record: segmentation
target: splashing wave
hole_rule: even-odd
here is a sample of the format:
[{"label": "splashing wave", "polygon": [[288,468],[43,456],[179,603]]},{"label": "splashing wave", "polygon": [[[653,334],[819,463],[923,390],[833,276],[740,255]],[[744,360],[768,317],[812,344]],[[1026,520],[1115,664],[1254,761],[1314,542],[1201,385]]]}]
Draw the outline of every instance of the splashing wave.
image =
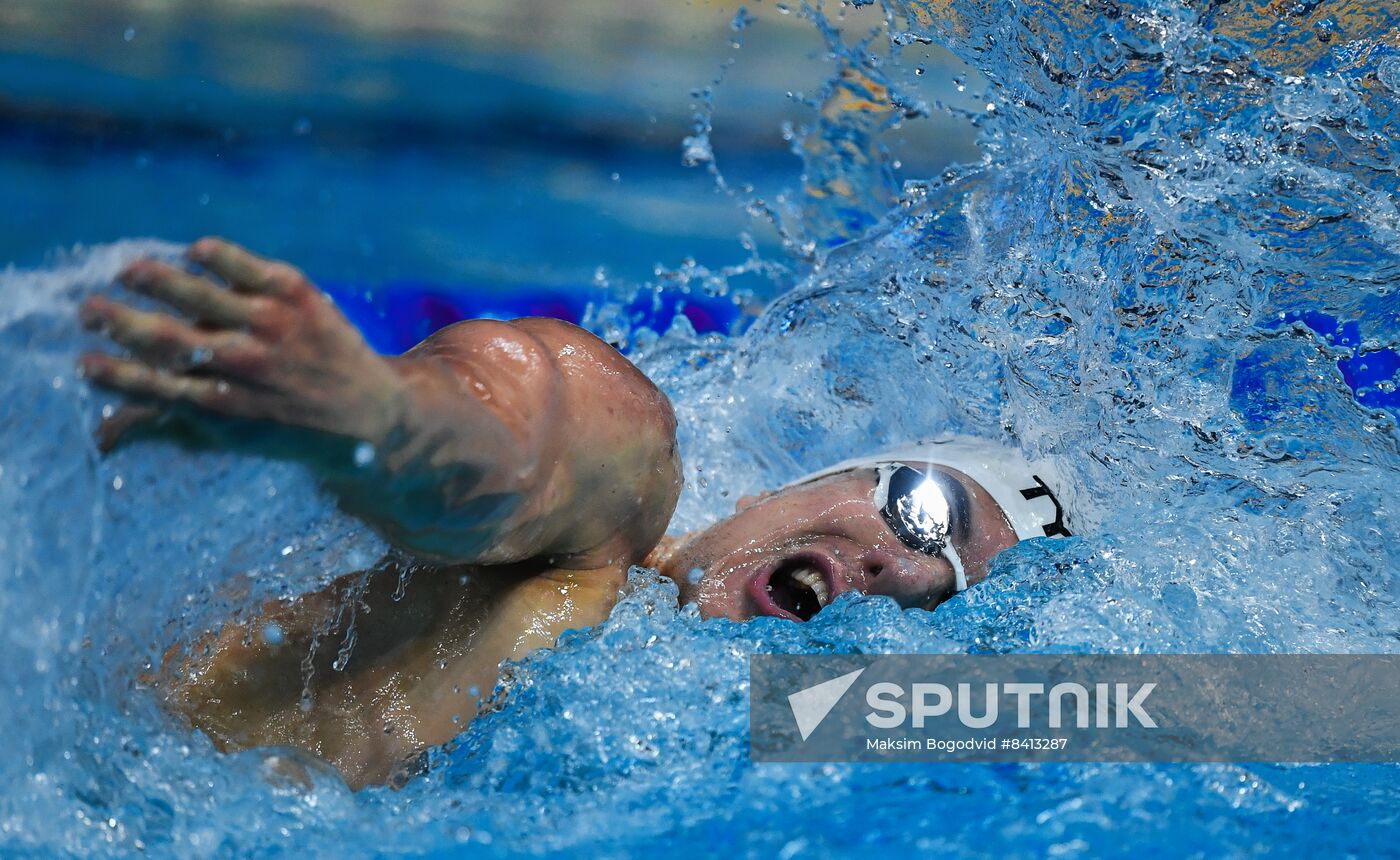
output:
[{"label": "splashing wave", "polygon": [[[349,792],[312,762],[305,787],[278,780],[267,751],[226,757],[155,710],[137,677],[162,646],[265,594],[297,589],[373,557],[374,541],[329,511],[299,474],[265,464],[146,447],[102,463],[83,451],[97,399],[71,380],[72,304],[134,254],[173,250],[145,242],[98,249],[51,270],[0,275],[3,399],[0,492],[13,514],[0,526],[0,606],[9,754],[1,760],[0,837],[17,849],[97,855],[136,848],[230,855],[290,846],[299,853],[561,851],[631,855],[662,845],[757,856],[852,850],[997,851],[1019,855],[1251,855],[1286,846],[1296,853],[1363,854],[1397,824],[1400,778],[1394,766],[750,766],[747,762],[747,655],[757,652],[1106,651],[1395,652],[1400,561],[1395,373],[1400,323],[1395,144],[1400,114],[1400,8],[1377,2],[930,0],[891,6],[892,44],[943,43],[992,82],[979,123],[984,160],[906,189],[877,224],[808,212],[811,230],[860,228],[798,266],[806,275],[738,338],[696,337],[677,326],[638,356],[677,402],[689,480],[676,528],[691,528],[725,512],[735,498],[862,450],[948,429],[1007,440],[1065,465],[1083,535],[1063,542],[1023,544],[1000,557],[989,580],[932,614],[846,596],[809,624],[701,622],[668,585],[642,572],[608,621],[508,669],[497,707],[434,756],[435,768],[402,791]],[[897,65],[859,69],[866,90],[898,75]],[[807,165],[818,188],[838,187],[842,175]],[[863,160],[860,176],[887,175]]]}]

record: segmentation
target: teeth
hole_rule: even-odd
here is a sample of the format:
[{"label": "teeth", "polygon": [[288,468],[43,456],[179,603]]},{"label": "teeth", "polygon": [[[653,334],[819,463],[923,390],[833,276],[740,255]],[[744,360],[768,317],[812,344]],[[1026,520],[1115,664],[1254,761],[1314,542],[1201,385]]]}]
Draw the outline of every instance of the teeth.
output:
[{"label": "teeth", "polygon": [[824,579],[818,571],[808,568],[802,568],[792,574],[793,579],[811,589],[817,597],[819,605],[824,607],[829,603],[830,597],[828,587]]}]

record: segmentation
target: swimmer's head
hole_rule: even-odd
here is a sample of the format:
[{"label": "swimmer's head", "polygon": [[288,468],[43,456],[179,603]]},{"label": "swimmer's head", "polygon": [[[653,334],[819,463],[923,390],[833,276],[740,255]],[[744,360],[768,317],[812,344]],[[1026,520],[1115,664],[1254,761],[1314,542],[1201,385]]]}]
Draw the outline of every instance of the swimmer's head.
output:
[{"label": "swimmer's head", "polygon": [[902,606],[931,609],[960,590],[984,579],[994,556],[1023,539],[1069,534],[1062,510],[1049,485],[1060,483],[1044,464],[1032,467],[1018,453],[973,440],[956,439],[919,445],[835,466],[761,496],[741,499],[733,516],[678,541],[660,562],[661,571],[679,583],[682,602],[695,602],[705,616],[744,620],[763,615],[806,621],[845,591],[890,596]]}]

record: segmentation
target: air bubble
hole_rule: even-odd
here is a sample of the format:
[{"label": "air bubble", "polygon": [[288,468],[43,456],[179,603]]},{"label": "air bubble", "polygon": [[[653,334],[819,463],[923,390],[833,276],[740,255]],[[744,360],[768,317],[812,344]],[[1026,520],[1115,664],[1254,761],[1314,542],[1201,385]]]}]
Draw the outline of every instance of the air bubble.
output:
[{"label": "air bubble", "polygon": [[1376,71],[1377,79],[1386,87],[1396,94],[1400,94],[1400,56],[1390,56],[1381,61]]}]

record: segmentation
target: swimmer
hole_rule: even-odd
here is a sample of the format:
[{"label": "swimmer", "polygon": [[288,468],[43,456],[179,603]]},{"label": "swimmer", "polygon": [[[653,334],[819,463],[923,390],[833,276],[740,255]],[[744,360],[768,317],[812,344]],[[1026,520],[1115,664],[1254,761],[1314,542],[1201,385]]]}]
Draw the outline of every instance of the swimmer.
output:
[{"label": "swimmer", "polygon": [[[132,399],[97,430],[104,451],[151,432],[221,448],[245,450],[300,461],[351,511],[397,547],[376,569],[344,575],[321,591],[265,606],[253,620],[233,621],[194,644],[170,649],[158,682],[166,703],[224,748],[297,747],[333,764],[351,787],[397,782],[413,773],[422,752],[460,734],[497,682],[501,664],[553,644],[563,631],[601,623],[618,598],[633,564],[657,568],[707,617],[809,619],[844,592],[886,595],[905,607],[931,608],[986,577],[992,557],[1023,539],[1068,534],[1052,471],[997,446],[968,439],[945,440],[843,463],[764,495],[740,500],[734,516],[678,540],[664,537],[682,486],[675,417],[666,396],[616,350],[582,329],[554,319],[474,320],[445,327],[400,357],[379,356],[325,295],[287,264],[264,260],[229,242],[206,237],[187,251],[199,273],[153,260],[134,261],[119,276],[125,288],[161,302],[174,313],[145,311],[98,295],[80,309],[82,323],[111,339],[126,355],[86,352],[79,365],[87,380]],[[353,622],[355,645],[343,655],[338,645]]]}]

